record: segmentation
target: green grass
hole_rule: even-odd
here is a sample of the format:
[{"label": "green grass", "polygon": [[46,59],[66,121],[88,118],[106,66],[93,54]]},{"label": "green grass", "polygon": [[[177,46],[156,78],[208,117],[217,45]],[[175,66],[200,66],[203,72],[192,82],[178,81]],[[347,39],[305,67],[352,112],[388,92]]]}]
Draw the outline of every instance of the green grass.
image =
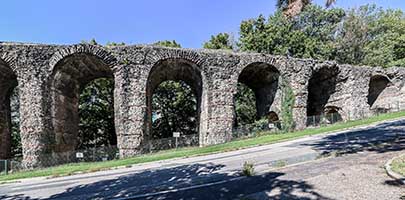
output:
[{"label": "green grass", "polygon": [[394,159],[391,165],[393,171],[397,173],[403,175],[401,176],[405,176],[405,155],[403,155],[399,157],[395,159]]},{"label": "green grass", "polygon": [[222,144],[204,147],[198,148],[200,147],[183,148],[163,151],[151,154],[147,154],[130,158],[124,159],[101,162],[92,162],[68,164],[47,168],[28,171],[24,171],[0,176],[0,182],[19,179],[46,176],[64,176],[73,174],[79,172],[91,172],[108,169],[120,166],[126,166],[136,164],[175,158],[195,156],[217,153],[229,151],[256,146],[261,145],[275,143],[283,141],[295,139],[307,136],[330,132],[363,125],[367,125],[375,122],[403,117],[405,116],[405,112],[396,112],[372,117],[370,118],[342,123],[339,123],[324,127],[307,129],[289,133],[271,134],[263,135],[258,137],[234,141]]}]

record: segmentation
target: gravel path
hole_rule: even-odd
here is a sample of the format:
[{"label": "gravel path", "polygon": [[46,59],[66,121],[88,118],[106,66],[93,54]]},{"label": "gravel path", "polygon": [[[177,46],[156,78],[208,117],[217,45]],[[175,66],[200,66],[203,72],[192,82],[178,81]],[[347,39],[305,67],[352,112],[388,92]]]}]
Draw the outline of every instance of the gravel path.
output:
[{"label": "gravel path", "polygon": [[[401,151],[381,153],[377,152],[365,152],[356,154],[346,155],[340,157],[323,159],[314,162],[288,167],[278,170],[273,171],[285,174],[279,177],[280,180],[289,181],[297,181],[304,182],[309,186],[306,188],[297,187],[289,192],[290,196],[295,198],[322,199],[347,199],[388,200],[405,199],[405,187],[397,185],[394,181],[387,176],[383,167],[386,162],[391,158],[397,155],[405,153],[405,149]],[[272,199],[280,196],[281,190],[277,188],[249,195],[246,199]]]}]

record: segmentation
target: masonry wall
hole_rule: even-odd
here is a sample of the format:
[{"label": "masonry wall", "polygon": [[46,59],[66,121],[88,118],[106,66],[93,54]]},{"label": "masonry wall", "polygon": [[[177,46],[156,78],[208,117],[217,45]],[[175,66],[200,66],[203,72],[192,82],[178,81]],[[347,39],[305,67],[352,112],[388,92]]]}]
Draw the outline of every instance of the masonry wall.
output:
[{"label": "masonry wall", "polygon": [[[244,81],[259,79],[257,83],[270,84],[262,89],[256,83],[257,94],[262,96],[259,110],[263,113],[273,112],[280,115],[281,105],[281,80],[288,82],[294,93],[295,99],[293,113],[297,130],[307,127],[307,111],[314,112],[308,105],[318,106],[318,113],[325,113],[325,107],[336,108],[344,120],[358,118],[372,113],[379,109],[391,109],[386,106],[396,104],[405,109],[404,97],[405,93],[405,71],[401,68],[391,68],[387,69],[344,65],[339,65],[334,62],[292,58],[252,53],[236,53],[225,51],[178,49],[147,46],[123,46],[107,48],[99,46],[85,45],[51,45],[8,43],[0,43],[0,70],[3,74],[5,68],[16,77],[12,80],[0,77],[1,86],[17,84],[20,89],[20,102],[21,128],[24,159],[24,167],[29,168],[58,164],[69,161],[69,156],[64,150],[74,151],[75,137],[74,129],[68,129],[62,124],[75,126],[75,118],[63,115],[59,110],[68,110],[75,116],[77,104],[65,96],[74,92],[68,92],[69,80],[75,80],[78,85],[83,84],[93,78],[106,76],[113,77],[115,84],[114,95],[115,125],[119,150],[122,157],[132,156],[144,152],[151,137],[150,122],[151,115],[150,100],[153,87],[163,81],[172,79],[185,81],[197,91],[199,116],[198,121],[199,145],[203,146],[227,142],[231,139],[235,117],[234,106],[234,97],[237,91],[237,82],[241,81],[240,74],[249,66],[260,66],[265,71],[267,67],[272,70],[265,72],[272,76],[277,76],[279,81],[273,84],[272,79],[257,75],[261,71],[251,74],[258,77],[245,78]],[[0,159],[7,158],[9,150],[9,124],[7,109],[7,94],[1,91],[0,124],[4,124],[0,130]],[[373,105],[369,104],[370,82],[375,76],[384,77],[379,89],[371,91],[377,94]],[[317,75],[319,71],[333,71],[323,79]],[[327,92],[327,97],[315,92],[323,88]],[[72,138],[71,142],[64,143],[61,138]],[[333,91],[321,85],[333,85]],[[56,77],[56,70],[63,70],[58,74],[66,74]],[[55,96],[55,90],[64,95]],[[55,81],[60,85],[55,89]],[[314,100],[322,102],[309,102]]]}]

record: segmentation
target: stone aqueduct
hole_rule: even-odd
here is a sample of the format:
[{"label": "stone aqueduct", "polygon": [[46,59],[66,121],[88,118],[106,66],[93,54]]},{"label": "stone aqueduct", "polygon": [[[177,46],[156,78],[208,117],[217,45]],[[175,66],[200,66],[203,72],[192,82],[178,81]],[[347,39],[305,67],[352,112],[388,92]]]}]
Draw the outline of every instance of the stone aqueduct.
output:
[{"label": "stone aqueduct", "polygon": [[227,142],[231,139],[234,117],[234,96],[237,91],[238,80],[250,87],[256,95],[258,115],[262,116],[271,111],[278,114],[280,110],[280,79],[286,80],[294,91],[295,103],[293,107],[293,114],[297,129],[306,128],[307,116],[321,114],[327,107],[337,110],[343,119],[353,119],[370,113],[375,109],[389,109],[387,105],[400,104],[405,92],[405,69],[397,67],[388,68],[342,65],[332,62],[290,58],[254,53],[236,53],[224,51],[179,49],[150,46],[129,46],[107,47],[88,45],[54,45],[7,43],[0,43],[0,159],[10,157],[10,91],[18,85],[20,100],[20,127],[22,138],[24,165],[29,168],[48,165],[50,158],[58,161],[65,151],[74,150],[77,141],[78,127],[78,103],[80,88],[90,81],[102,77],[114,77],[114,105],[115,125],[120,155],[124,157],[131,156],[142,152],[142,145],[150,139],[151,97],[153,89],[165,80],[183,80],[194,89],[198,99],[199,121],[199,142],[201,146]]}]

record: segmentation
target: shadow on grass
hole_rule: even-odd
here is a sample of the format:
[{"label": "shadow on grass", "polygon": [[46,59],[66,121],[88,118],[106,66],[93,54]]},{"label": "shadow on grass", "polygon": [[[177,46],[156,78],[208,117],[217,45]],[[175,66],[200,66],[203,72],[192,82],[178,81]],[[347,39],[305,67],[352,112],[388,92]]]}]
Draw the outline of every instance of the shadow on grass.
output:
[{"label": "shadow on grass", "polygon": [[314,149],[322,152],[323,155],[334,153],[338,155],[351,154],[366,151],[371,151],[381,153],[393,151],[400,151],[405,149],[405,120],[403,120],[393,123],[384,123],[372,128],[368,128],[363,130],[350,131],[345,134],[341,134],[328,136],[318,141],[308,144],[304,144],[310,146]]},{"label": "shadow on grass", "polygon": [[[261,176],[245,177],[220,172],[225,167],[224,165],[204,164],[196,164],[175,167],[171,168],[146,171],[130,175],[122,176],[116,179],[101,181],[89,184],[72,187],[68,189],[64,192],[53,196],[49,199],[112,199],[125,197],[139,199],[201,199],[205,200],[210,199],[245,199],[244,196],[254,193],[265,191],[275,193],[267,199],[327,199],[314,191],[312,186],[303,181],[283,180],[278,178],[284,173],[269,173]],[[19,195],[12,196],[0,195],[0,199],[14,200],[15,199],[32,199]],[[194,187],[204,183],[218,183],[204,187]],[[155,193],[155,195],[139,196],[148,193]],[[170,192],[161,192],[164,191],[169,191],[174,189],[181,189]],[[179,188],[188,188],[186,191]],[[46,186],[44,186],[43,190],[47,190]]]}]

